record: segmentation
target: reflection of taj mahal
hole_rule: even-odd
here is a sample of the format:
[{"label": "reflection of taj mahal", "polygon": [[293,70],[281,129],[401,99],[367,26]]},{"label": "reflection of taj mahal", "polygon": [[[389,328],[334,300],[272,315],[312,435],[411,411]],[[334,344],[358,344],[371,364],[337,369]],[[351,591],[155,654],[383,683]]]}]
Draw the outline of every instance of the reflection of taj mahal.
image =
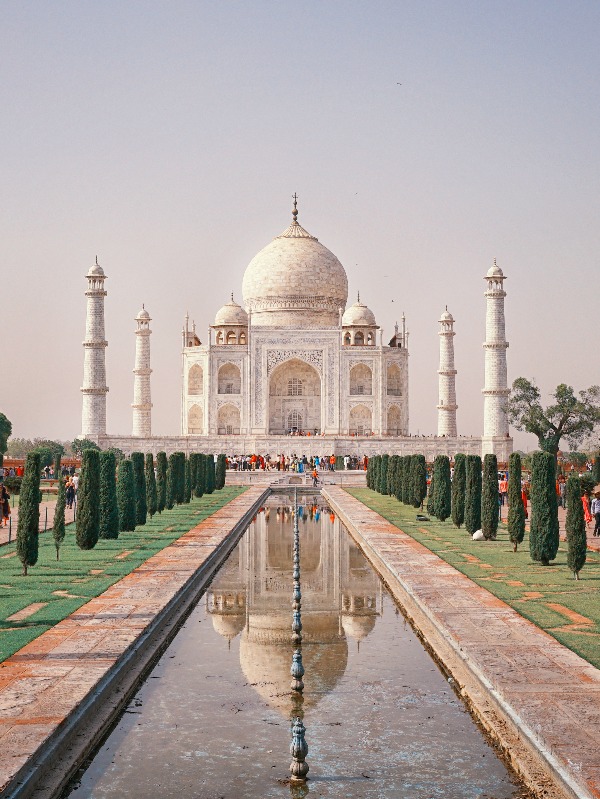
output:
[{"label": "reflection of taj mahal", "polygon": [[[260,514],[213,582],[206,596],[207,608],[216,631],[231,641],[240,634],[240,663],[246,678],[271,705],[286,713],[290,707],[289,691],[291,652],[292,538],[291,521],[290,497],[271,497],[264,512]],[[322,695],[332,689],[345,672],[350,639],[360,643],[374,627],[379,613],[380,582],[363,555],[342,527],[338,519],[319,509],[316,501],[309,500],[302,507],[304,514],[300,519],[303,645],[303,660],[311,685],[305,692],[304,707],[314,705]],[[302,524],[309,512],[313,519],[312,523]]]},{"label": "reflection of taj mahal", "polygon": [[[104,314],[104,272],[97,262],[88,274],[82,434],[104,446],[117,446],[124,450],[225,452],[229,454],[306,451],[311,454],[359,454],[424,452],[428,458],[440,454],[495,452],[504,460],[512,448],[504,406],[507,391],[503,272],[496,264],[487,272],[484,413],[484,437],[457,437],[453,316],[446,310],[440,319],[440,348],[438,412],[438,435],[424,439],[409,437],[408,376],[408,335],[404,320],[386,345],[373,312],[359,299],[347,308],[348,282],[344,268],[335,255],[299,224],[295,199],[291,224],[251,260],[243,276],[241,305],[233,298],[218,311],[204,342],[186,314],[182,337],[181,429],[178,436],[159,438],[151,436],[150,349],[150,315],[144,307],[137,316],[132,436],[106,436],[106,386]],[[303,433],[312,437],[300,446],[289,433]]]}]

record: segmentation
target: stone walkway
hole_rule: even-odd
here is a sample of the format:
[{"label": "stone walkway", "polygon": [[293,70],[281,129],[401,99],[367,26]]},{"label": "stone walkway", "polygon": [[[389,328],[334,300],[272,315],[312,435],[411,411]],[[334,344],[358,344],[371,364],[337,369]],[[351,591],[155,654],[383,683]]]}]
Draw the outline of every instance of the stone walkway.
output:
[{"label": "stone walkway", "polygon": [[90,696],[132,646],[147,630],[158,614],[171,603],[176,602],[184,587],[192,577],[222,544],[239,521],[265,495],[262,486],[247,490],[87,604],[0,664],[0,791],[17,783],[33,764],[37,766],[40,749],[57,730],[73,717],[81,703]]},{"label": "stone walkway", "polygon": [[[485,693],[491,706],[498,708],[495,722],[486,726],[498,728],[498,722],[519,732],[514,751],[505,751],[525,777],[526,759],[520,762],[520,750],[530,749],[553,777],[554,785],[543,785],[544,775],[531,766],[529,784],[542,782],[544,796],[565,796],[587,799],[600,797],[600,672],[521,616],[507,605],[454,569],[409,536],[336,486],[323,491],[333,508],[363,546],[367,555],[383,574],[390,587],[422,630],[427,630],[426,639],[472,701],[475,692]],[[475,688],[471,694],[461,681],[460,672],[468,674]]]},{"label": "stone walkway", "polygon": [[[56,498],[40,503],[39,528],[39,532],[41,533],[52,528],[56,503]],[[11,521],[10,536],[12,542],[16,539],[19,511],[19,506],[15,507],[11,507]],[[0,546],[9,543],[9,527],[0,527]],[[66,523],[68,524],[74,521],[75,509],[65,509],[65,515]]]}]

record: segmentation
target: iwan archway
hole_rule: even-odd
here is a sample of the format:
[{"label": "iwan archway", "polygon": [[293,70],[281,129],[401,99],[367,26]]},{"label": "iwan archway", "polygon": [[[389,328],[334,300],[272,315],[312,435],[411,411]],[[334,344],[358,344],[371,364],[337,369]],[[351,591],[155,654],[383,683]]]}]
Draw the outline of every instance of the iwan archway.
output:
[{"label": "iwan archway", "polygon": [[284,435],[293,432],[321,432],[321,379],[317,370],[305,362],[298,359],[291,359],[277,366],[270,377],[269,384],[269,434]]}]

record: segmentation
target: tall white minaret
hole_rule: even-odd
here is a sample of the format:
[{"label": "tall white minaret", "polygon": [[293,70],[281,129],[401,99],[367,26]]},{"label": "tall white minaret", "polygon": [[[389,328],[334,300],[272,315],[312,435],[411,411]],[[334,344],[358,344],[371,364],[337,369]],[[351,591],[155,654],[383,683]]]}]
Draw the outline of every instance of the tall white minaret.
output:
[{"label": "tall white minaret", "polygon": [[142,309],[135,318],[137,324],[136,335],[136,344],[134,378],[134,400],[132,404],[133,412],[133,437],[151,437],[151,397],[150,376],[152,371],[150,367],[150,339],[151,331],[149,326],[151,317],[143,305]]},{"label": "tall white minaret", "polygon": [[102,435],[106,434],[106,395],[108,391],[106,384],[105,349],[108,343],[105,339],[104,300],[107,293],[104,288],[105,275],[97,260],[87,274],[88,288],[85,294],[87,298],[86,323],[86,331],[84,343],[84,373],[81,391],[83,396],[82,409],[82,437]]},{"label": "tall white minaret", "polygon": [[502,447],[493,439],[503,439],[505,443],[509,433],[508,421],[505,407],[510,390],[507,385],[507,367],[506,350],[509,346],[505,336],[504,299],[506,295],[503,286],[505,276],[494,259],[494,264],[489,270],[485,278],[487,285],[486,296],[486,340],[483,346],[485,353],[485,386],[483,390],[484,400],[484,425],[482,454],[497,453]]},{"label": "tall white minaret", "polygon": [[439,334],[440,338],[440,357],[438,373],[439,377],[438,430],[438,436],[457,437],[456,411],[457,410],[455,381],[456,371],[454,367],[454,346],[453,339],[455,333],[453,328],[454,320],[446,307],[439,320],[440,326]]}]

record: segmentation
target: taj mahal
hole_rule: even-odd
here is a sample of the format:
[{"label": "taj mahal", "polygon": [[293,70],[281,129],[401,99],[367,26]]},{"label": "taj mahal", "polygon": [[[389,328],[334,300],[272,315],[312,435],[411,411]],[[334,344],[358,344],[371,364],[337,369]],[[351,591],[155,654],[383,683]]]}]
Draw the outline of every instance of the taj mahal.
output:
[{"label": "taj mahal", "polygon": [[105,361],[106,341],[104,315],[106,273],[97,261],[88,272],[86,331],[84,361],[82,435],[104,447],[117,446],[125,452],[196,451],[242,454],[251,452],[368,455],[384,452],[403,454],[422,451],[426,456],[495,453],[502,462],[513,450],[504,406],[508,395],[504,309],[504,273],[495,262],[486,274],[485,383],[483,390],[484,428],[482,437],[458,436],[456,417],[456,371],[454,367],[454,319],[447,309],[440,316],[438,435],[418,438],[409,434],[409,339],[404,316],[386,345],[374,313],[360,299],[348,306],[348,281],[345,269],[336,256],[298,223],[297,198],[295,194],[291,224],[250,261],[243,278],[240,304],[232,297],[216,314],[203,343],[195,324],[186,313],[182,334],[181,426],[178,435],[152,437],[151,414],[150,314],[144,307],[136,316],[132,435],[107,434],[106,409],[108,388]]}]

